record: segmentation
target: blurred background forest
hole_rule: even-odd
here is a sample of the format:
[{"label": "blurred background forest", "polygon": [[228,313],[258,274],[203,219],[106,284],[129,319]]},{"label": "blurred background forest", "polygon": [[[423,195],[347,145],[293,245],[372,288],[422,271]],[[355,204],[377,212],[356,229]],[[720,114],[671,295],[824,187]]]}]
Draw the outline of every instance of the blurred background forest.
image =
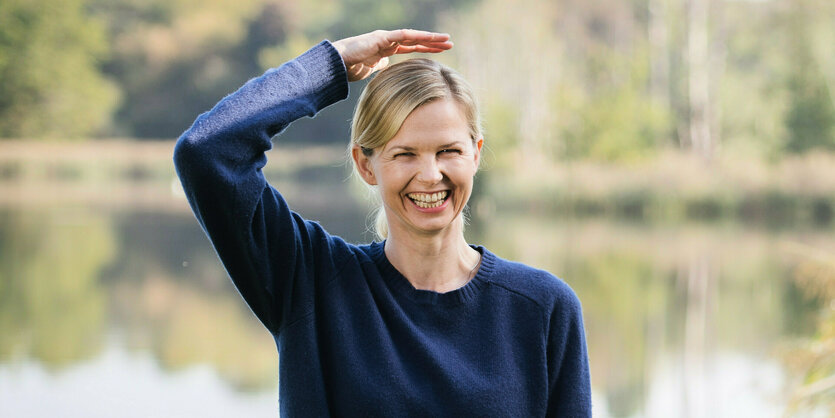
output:
[{"label": "blurred background forest", "polygon": [[[633,0],[620,2],[560,0],[550,2],[523,0],[509,4],[493,0],[423,0],[403,3],[362,0],[324,0],[312,2],[245,0],[37,0],[6,0],[0,9],[0,138],[80,140],[107,137],[169,139],[178,136],[197,115],[250,78],[295,56],[323,38],[337,39],[377,28],[415,27],[449,31],[458,47],[440,59],[455,65],[481,89],[493,146],[521,147],[549,159],[588,157],[607,160],[629,159],[670,149],[688,149],[711,157],[725,149],[772,158],[811,151],[835,151],[835,108],[832,91],[835,79],[834,3],[825,0],[735,1]],[[318,124],[326,133],[344,129],[345,113]],[[341,143],[344,137],[306,132],[310,140]]]},{"label": "blurred background forest", "polygon": [[[363,0],[1,0],[0,5],[0,416],[49,416],[49,409],[17,411],[27,393],[51,393],[64,406],[76,399],[55,375],[86,361],[141,375],[147,364],[127,361],[114,346],[149,355],[166,373],[156,386],[179,395],[170,375],[196,364],[207,364],[239,392],[271,389],[275,382],[274,346],[240,301],[187,207],[171,165],[172,142],[204,111],[251,78],[298,55],[323,39],[334,40],[375,29],[418,28],[450,32],[455,48],[434,58],[456,68],[475,86],[481,102],[488,148],[471,205],[472,222],[467,239],[483,243],[500,255],[541,266],[566,279],[582,298],[587,323],[597,416],[832,416],[835,406],[835,2],[828,0],[421,0],[406,2]],[[351,114],[361,85],[352,85],[350,97],[315,118],[294,123],[276,144],[264,173],[303,213],[352,241],[370,240],[363,222],[369,202],[359,188],[345,187],[344,151]],[[174,395],[161,411],[206,417],[206,411],[182,411],[186,396]],[[44,387],[26,371],[27,360],[46,368]],[[246,399],[227,411],[226,417],[248,409]],[[108,380],[77,376],[81,387]],[[344,211],[332,211],[334,196],[343,196]],[[274,407],[274,391],[263,402]]]}]

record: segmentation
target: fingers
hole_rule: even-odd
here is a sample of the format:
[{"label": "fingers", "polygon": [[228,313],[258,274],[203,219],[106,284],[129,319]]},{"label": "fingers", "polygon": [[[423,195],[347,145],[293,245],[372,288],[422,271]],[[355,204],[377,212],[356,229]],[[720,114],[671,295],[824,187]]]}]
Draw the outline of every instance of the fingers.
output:
[{"label": "fingers", "polygon": [[401,30],[390,31],[386,32],[386,41],[401,43],[411,41],[423,43],[428,42],[442,43],[447,41],[451,38],[449,34],[408,29],[399,29]]},{"label": "fingers", "polygon": [[373,68],[368,66],[363,65],[359,67],[359,68],[352,72],[349,72],[349,81],[358,81],[364,79],[373,73]]},{"label": "fingers", "polygon": [[446,43],[435,43],[411,45],[404,45],[395,43],[385,48],[379,50],[380,56],[389,56],[397,54],[416,53],[438,53],[443,52],[453,47],[451,41]]},{"label": "fingers", "polygon": [[413,53],[439,53],[449,49],[448,47],[439,47],[420,45],[408,46],[404,45],[400,45],[394,53],[396,54]]},{"label": "fingers", "polygon": [[348,68],[348,77],[349,81],[356,81],[361,80],[371,75],[371,74],[384,68],[390,63],[388,57],[384,57],[376,62],[360,63]]},{"label": "fingers", "polygon": [[371,71],[372,73],[382,69],[389,65],[389,58],[385,57],[384,57],[378,61],[376,65],[374,65]]},{"label": "fingers", "polygon": [[389,43],[389,47],[384,49],[392,54],[397,54],[415,52],[422,52],[435,53],[444,51],[452,48],[453,44],[450,40],[450,34],[421,31],[409,29],[403,29],[399,30],[384,32],[385,41]]},{"label": "fingers", "polygon": [[443,42],[401,42],[394,45],[409,46],[414,46],[419,45],[432,48],[445,50],[450,49],[454,44],[450,41]]}]

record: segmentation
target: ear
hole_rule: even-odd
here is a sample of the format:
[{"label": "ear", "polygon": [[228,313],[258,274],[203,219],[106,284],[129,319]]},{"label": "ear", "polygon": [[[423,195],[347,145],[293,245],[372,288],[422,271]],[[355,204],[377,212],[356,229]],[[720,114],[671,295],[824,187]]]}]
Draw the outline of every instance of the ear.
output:
[{"label": "ear", "polygon": [[352,157],[358,172],[365,182],[371,185],[377,185],[377,181],[373,171],[371,158],[365,155],[360,147],[356,145],[354,145],[351,150]]},{"label": "ear", "polygon": [[484,141],[484,140],[483,136],[477,140],[475,144],[475,148],[476,148],[474,153],[475,163],[476,169],[478,169],[480,162],[480,156]]}]

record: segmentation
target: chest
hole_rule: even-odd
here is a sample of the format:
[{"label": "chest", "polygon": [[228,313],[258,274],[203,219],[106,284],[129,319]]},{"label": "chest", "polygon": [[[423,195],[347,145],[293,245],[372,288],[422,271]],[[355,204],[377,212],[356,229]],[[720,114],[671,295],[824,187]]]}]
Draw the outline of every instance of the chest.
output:
[{"label": "chest", "polygon": [[544,410],[547,399],[547,365],[541,312],[499,289],[485,289],[475,297],[459,303],[419,303],[387,289],[374,289],[373,283],[367,289],[360,286],[342,288],[334,287],[326,297],[330,302],[318,304],[313,325],[317,336],[322,378],[332,410],[350,414],[360,411],[366,416],[533,416]]}]

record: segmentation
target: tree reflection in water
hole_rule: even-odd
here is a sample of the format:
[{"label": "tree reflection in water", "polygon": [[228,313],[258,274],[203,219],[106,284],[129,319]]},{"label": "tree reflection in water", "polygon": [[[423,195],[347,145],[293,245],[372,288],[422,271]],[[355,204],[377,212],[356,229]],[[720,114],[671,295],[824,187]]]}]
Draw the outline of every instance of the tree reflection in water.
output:
[{"label": "tree reflection in water", "polygon": [[784,409],[790,400],[786,390],[795,384],[780,365],[780,354],[787,343],[798,336],[813,333],[813,314],[821,303],[799,291],[791,273],[796,258],[787,248],[793,240],[820,240],[835,248],[835,242],[825,234],[750,230],[738,225],[645,225],[523,217],[496,217],[485,236],[497,253],[548,269],[566,279],[578,294],[583,304],[594,389],[598,396],[597,405],[605,416],[711,416],[762,411],[769,414]]},{"label": "tree reflection in water", "polygon": [[95,355],[100,351],[107,326],[106,312],[108,301],[107,291],[98,283],[99,272],[115,253],[113,230],[107,218],[85,210],[29,212],[2,210],[0,214],[0,337],[0,362],[4,363],[28,357],[32,357],[51,369],[56,370]]}]

